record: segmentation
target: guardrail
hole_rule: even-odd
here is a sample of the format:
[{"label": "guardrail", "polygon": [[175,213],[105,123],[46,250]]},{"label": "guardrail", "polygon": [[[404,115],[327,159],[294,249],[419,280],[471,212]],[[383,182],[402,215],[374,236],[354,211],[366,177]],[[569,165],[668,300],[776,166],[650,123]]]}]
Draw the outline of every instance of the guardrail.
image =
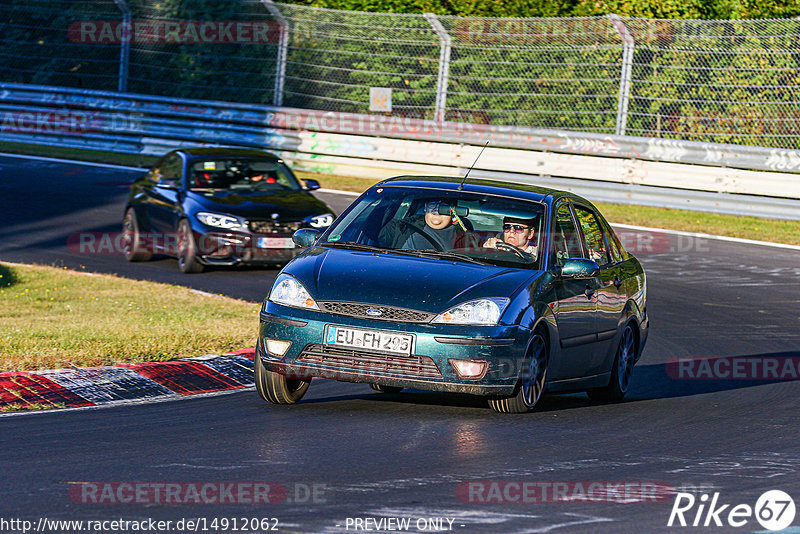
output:
[{"label": "guardrail", "polygon": [[[593,183],[598,191],[616,191],[608,201],[635,202],[646,191],[648,204],[675,206],[676,191],[686,199],[684,207],[724,212],[800,219],[800,157],[800,151],[742,146],[452,122],[439,122],[392,116],[343,113],[210,101],[169,99],[147,95],[19,84],[0,84],[0,140],[157,155],[179,146],[247,146],[276,150],[299,170],[379,177],[404,173],[463,174],[488,140],[489,146],[474,167],[482,177],[510,178],[531,183],[542,183],[555,177],[580,180],[574,184],[584,190]],[[671,202],[658,203],[659,189]],[[702,191],[705,202],[693,202]],[[715,200],[709,203],[708,194],[716,194]]]}]

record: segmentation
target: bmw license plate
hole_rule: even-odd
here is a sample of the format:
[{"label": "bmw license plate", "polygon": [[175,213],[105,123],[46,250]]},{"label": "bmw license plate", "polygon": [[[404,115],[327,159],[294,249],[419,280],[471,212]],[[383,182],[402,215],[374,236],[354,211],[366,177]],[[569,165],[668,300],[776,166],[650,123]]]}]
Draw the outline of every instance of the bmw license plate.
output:
[{"label": "bmw license plate", "polygon": [[407,355],[411,354],[414,336],[410,334],[372,330],[365,330],[346,327],[329,325],[326,329],[325,336],[325,345],[375,351],[388,352],[395,354]]},{"label": "bmw license plate", "polygon": [[257,237],[256,247],[260,248],[283,249],[290,248],[294,248],[294,243],[292,238],[276,237]]}]

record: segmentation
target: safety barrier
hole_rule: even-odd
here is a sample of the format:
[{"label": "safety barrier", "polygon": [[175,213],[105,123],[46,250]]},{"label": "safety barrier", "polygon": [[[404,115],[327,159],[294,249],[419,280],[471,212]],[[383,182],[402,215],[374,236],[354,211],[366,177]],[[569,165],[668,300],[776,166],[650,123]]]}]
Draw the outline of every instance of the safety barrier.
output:
[{"label": "safety barrier", "polygon": [[[483,146],[489,144],[475,165],[476,176],[519,180],[539,184],[555,177],[577,179],[583,185],[615,185],[616,201],[637,202],[632,193],[647,190],[650,204],[657,204],[658,189],[672,199],[678,190],[689,202],[702,192],[718,195],[714,205],[701,208],[724,212],[800,218],[800,151],[742,146],[452,122],[439,122],[393,116],[344,113],[211,101],[169,99],[147,95],[19,84],[0,84],[0,140],[153,155],[181,146],[246,146],[274,150],[300,170],[380,178],[403,173],[430,174],[462,174],[472,165]],[[758,200],[770,196],[773,209]],[[756,210],[747,207],[754,202],[760,205]]]}]

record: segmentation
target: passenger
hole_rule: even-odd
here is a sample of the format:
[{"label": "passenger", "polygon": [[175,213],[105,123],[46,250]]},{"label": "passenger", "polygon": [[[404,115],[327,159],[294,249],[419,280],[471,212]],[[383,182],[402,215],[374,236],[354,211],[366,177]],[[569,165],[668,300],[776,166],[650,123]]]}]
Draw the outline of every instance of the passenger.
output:
[{"label": "passenger", "polygon": [[503,220],[503,233],[495,237],[489,238],[482,246],[489,248],[498,248],[497,243],[502,241],[536,257],[537,253],[537,246],[533,240],[535,233],[535,227],[536,219],[532,219],[506,216]]}]

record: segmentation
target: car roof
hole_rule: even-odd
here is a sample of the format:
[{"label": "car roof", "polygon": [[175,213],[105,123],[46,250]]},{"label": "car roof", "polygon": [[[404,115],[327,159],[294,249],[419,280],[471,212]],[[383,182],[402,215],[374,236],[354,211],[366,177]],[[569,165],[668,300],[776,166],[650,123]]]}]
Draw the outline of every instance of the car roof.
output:
[{"label": "car roof", "polygon": [[[562,198],[566,198],[591,204],[588,200],[569,192],[527,183],[467,178],[462,189],[469,192],[508,196],[538,202],[551,203]],[[433,188],[449,190],[456,190],[465,178],[457,176],[415,176],[405,175],[391,178],[375,185]]]},{"label": "car roof", "polygon": [[222,147],[217,147],[213,148],[183,148],[173,151],[185,154],[190,157],[258,157],[277,161],[281,159],[273,154],[262,150],[242,148]]}]

